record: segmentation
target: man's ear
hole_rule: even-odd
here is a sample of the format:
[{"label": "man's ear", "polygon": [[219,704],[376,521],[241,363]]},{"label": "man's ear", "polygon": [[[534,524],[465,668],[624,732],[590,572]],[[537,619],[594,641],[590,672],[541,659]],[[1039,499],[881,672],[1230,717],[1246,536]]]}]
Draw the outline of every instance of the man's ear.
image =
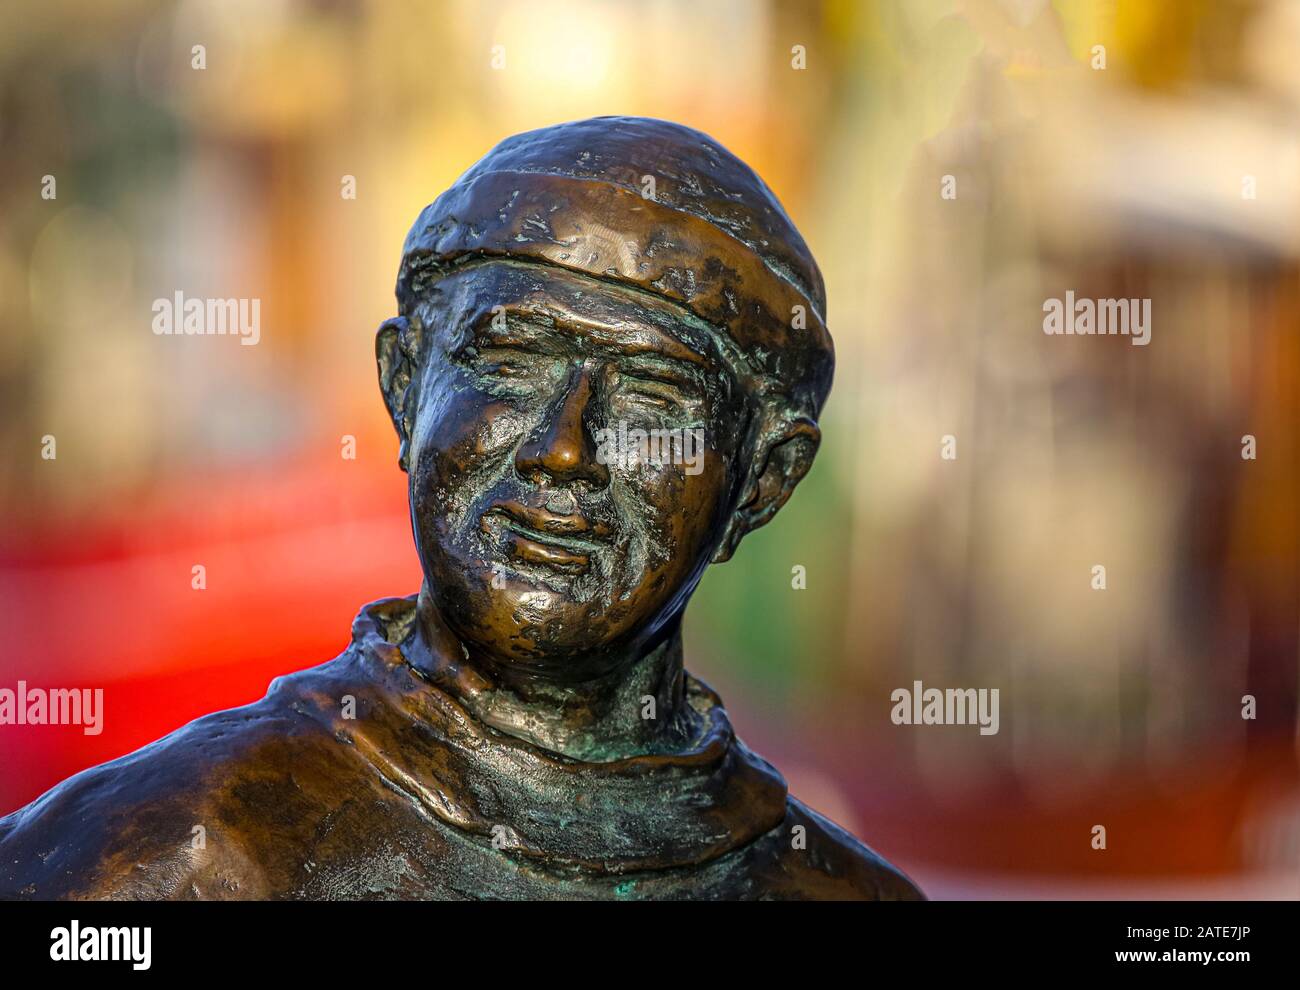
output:
[{"label": "man's ear", "polygon": [[730,559],[743,536],[767,523],[787,501],[798,483],[809,470],[819,446],[821,435],[817,423],[806,415],[781,420],[776,426],[762,431],[755,446],[753,463],[758,466],[749,476],[720,544],[712,559],[716,564]]},{"label": "man's ear", "polygon": [[415,399],[412,384],[418,364],[418,344],[406,318],[399,316],[384,321],[378,329],[376,336],[376,355],[381,392],[399,438],[399,465],[404,472],[408,469],[410,437],[413,423]]}]

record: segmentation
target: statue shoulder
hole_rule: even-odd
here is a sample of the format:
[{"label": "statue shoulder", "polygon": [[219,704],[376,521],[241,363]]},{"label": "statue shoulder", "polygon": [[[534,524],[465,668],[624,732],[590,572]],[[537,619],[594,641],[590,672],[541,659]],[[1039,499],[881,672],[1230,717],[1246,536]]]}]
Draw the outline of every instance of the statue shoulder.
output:
[{"label": "statue shoulder", "polygon": [[[269,845],[299,841],[300,822],[320,820],[321,775],[347,778],[338,765],[347,761],[346,747],[335,746],[327,728],[309,715],[303,702],[321,683],[340,680],[347,652],[331,662],[276,679],[265,697],[252,704],[207,715],[130,754],[72,776],[26,806],[0,819],[0,899],[156,899],[198,897],[265,897],[276,887],[261,855]],[[248,811],[274,807],[286,826],[281,830]]]},{"label": "statue shoulder", "polygon": [[790,796],[786,821],[777,829],[780,833],[782,875],[788,878],[794,887],[792,896],[815,899],[846,900],[924,900],[924,895],[911,879],[847,831]]}]

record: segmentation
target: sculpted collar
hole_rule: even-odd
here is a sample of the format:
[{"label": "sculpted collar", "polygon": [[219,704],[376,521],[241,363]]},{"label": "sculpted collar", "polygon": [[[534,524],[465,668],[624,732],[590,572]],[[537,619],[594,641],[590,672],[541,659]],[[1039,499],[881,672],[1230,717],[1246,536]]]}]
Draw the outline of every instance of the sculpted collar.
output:
[{"label": "sculpted collar", "polygon": [[[319,670],[324,679],[311,687],[306,713],[329,727],[334,737],[351,745],[392,785],[409,795],[422,814],[489,842],[524,860],[603,873],[618,873],[700,865],[741,847],[778,825],[786,815],[786,786],[780,775],[736,738],[718,695],[687,674],[687,700],[700,714],[705,728],[691,744],[676,753],[637,756],[608,762],[585,762],[554,753],[484,725],[447,692],[429,683],[407,661],[399,646],[415,618],[415,597],[381,600],[365,607],[353,623],[353,644],[339,660]],[[355,719],[344,718],[339,699],[347,693],[356,696]]]}]

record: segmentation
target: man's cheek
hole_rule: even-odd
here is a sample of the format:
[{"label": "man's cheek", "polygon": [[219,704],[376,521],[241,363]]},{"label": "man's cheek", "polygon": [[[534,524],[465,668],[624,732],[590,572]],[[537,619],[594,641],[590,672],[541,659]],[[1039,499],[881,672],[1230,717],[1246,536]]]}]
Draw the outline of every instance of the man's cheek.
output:
[{"label": "man's cheek", "polygon": [[624,481],[629,497],[624,500],[633,531],[643,539],[647,557],[657,567],[674,560],[689,569],[693,557],[701,551],[714,519],[720,514],[722,497],[725,493],[725,465],[716,452],[709,451],[700,461],[700,470],[690,475],[681,463],[655,468],[644,465],[626,475]]},{"label": "man's cheek", "polygon": [[719,500],[726,488],[727,464],[721,453],[710,447],[701,446],[692,451],[675,450],[671,462],[661,465],[645,465],[638,475],[641,497],[655,502],[674,503],[677,511],[692,512],[698,510],[708,511]]},{"label": "man's cheek", "polygon": [[728,503],[729,474],[726,462],[717,451],[709,448],[702,452],[698,473],[683,475],[681,497],[683,504],[682,520],[684,530],[698,551],[716,524],[729,514],[731,507]]},{"label": "man's cheek", "polygon": [[507,457],[517,446],[524,425],[517,411],[498,401],[473,402],[470,396],[465,402],[448,411],[448,415],[430,423],[428,430],[421,436],[420,444],[427,457],[439,465],[437,473],[448,481],[464,475],[476,473],[484,467]]}]

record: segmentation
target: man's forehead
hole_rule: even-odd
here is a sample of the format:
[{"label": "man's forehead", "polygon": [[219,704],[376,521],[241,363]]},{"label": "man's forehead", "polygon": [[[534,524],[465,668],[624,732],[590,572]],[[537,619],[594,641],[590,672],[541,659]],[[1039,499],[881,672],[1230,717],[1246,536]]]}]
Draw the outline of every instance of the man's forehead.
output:
[{"label": "man's forehead", "polygon": [[505,327],[501,326],[494,313],[483,313],[466,325],[474,333],[500,344],[510,344],[524,347],[545,337],[572,337],[584,346],[628,356],[652,355],[705,368],[715,363],[708,357],[648,322],[635,321],[612,324],[588,319],[563,307],[547,306],[540,310],[530,305],[506,304],[501,309],[507,317]]},{"label": "man's forehead", "polygon": [[467,333],[522,344],[544,335],[574,336],[586,344],[631,355],[657,355],[707,368],[718,365],[714,333],[679,305],[651,294],[559,269],[530,263],[488,262],[464,268],[439,280],[430,289],[442,298],[444,328],[457,341]]}]

